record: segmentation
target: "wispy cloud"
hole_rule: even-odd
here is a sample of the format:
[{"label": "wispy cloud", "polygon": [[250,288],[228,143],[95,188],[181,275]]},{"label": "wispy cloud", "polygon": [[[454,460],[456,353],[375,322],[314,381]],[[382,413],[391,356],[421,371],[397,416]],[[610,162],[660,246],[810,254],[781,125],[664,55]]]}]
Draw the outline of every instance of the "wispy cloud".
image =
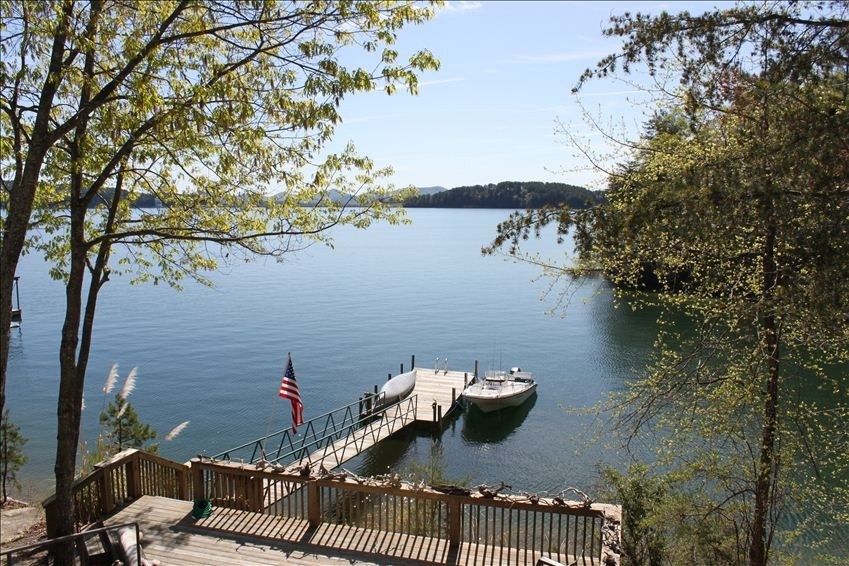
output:
[{"label": "wispy cloud", "polygon": [[467,80],[463,77],[454,77],[456,78],[435,79],[437,80],[425,81],[419,82],[419,86],[430,86],[449,83],[459,82]]},{"label": "wispy cloud", "polygon": [[441,11],[452,12],[462,12],[480,9],[483,7],[483,3],[478,1],[458,0],[447,0],[441,9]]},{"label": "wispy cloud", "polygon": [[634,89],[632,90],[609,91],[603,92],[587,92],[581,91],[578,96],[581,98],[595,97],[616,96],[620,96],[638,94],[650,94],[643,90]]},{"label": "wispy cloud", "polygon": [[368,115],[364,115],[352,117],[343,117],[343,124],[353,124],[392,119],[405,117],[409,114],[401,113],[389,113],[391,114]]},{"label": "wispy cloud", "polygon": [[607,53],[599,51],[576,51],[572,52],[565,52],[534,55],[522,55],[516,56],[520,61],[543,64],[550,64],[573,61],[590,60],[595,60],[604,57]]}]

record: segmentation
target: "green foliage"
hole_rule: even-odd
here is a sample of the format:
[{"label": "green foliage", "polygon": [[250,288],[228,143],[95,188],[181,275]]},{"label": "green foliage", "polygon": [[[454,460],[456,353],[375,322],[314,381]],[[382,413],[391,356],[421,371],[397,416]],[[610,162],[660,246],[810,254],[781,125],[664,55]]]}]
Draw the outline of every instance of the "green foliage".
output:
[{"label": "green foliage", "polygon": [[[108,373],[102,391],[104,395],[104,407],[99,416],[100,429],[94,449],[90,451],[87,442],[80,442],[81,463],[78,475],[83,476],[90,472],[94,465],[113,456],[126,449],[133,448],[152,453],[158,453],[157,433],[150,424],[143,423],[128,399],[135,388],[138,375],[135,367],[128,374],[121,388],[116,394],[114,400],[106,404],[107,397],[116,388],[118,377],[118,364],[113,364]],[[163,437],[164,441],[174,440],[189,425],[189,421],[184,421],[173,428]]]},{"label": "green foliage", "polygon": [[10,486],[20,489],[21,487],[16,474],[28,459],[23,452],[23,447],[27,440],[20,433],[20,428],[9,420],[9,412],[7,408],[2,414],[2,421],[0,425],[0,480],[2,480],[2,501],[6,502],[8,498],[8,490]]},{"label": "green foliage", "polygon": [[849,294],[849,153],[845,132],[849,130],[846,30],[849,10],[845,2],[744,4],[698,16],[629,14],[614,19],[606,34],[623,38],[622,49],[586,72],[580,82],[643,66],[661,81],[665,72],[680,80],[639,140],[628,142],[632,156],[612,174],[606,203],[582,214],[519,215],[500,227],[496,245],[511,244],[514,255],[523,240],[549,222],[575,229],[578,248],[585,263],[599,268],[618,286],[618,298],[633,308],[660,307],[659,332],[650,365],[607,405],[627,442],[650,439],[669,494],[644,510],[646,524],[658,525],[674,516],[680,525],[674,532],[662,529],[667,554],[673,562],[696,556],[708,563],[766,564],[770,559],[791,560],[793,540],[822,549],[849,502],[849,445],[841,423],[849,412],[849,322],[844,301]]},{"label": "green foliage", "polygon": [[107,458],[127,448],[134,448],[154,453],[158,453],[158,445],[150,443],[158,437],[156,431],[148,424],[142,423],[137,413],[131,404],[117,394],[114,401],[110,402],[107,407],[100,415],[99,420],[101,426],[104,450],[103,457]]},{"label": "green foliage", "polygon": [[657,566],[663,564],[664,552],[664,537],[661,529],[651,523],[654,512],[662,503],[668,492],[661,480],[648,476],[646,466],[633,465],[625,475],[609,467],[601,472],[610,496],[623,507],[622,540],[622,552],[623,564],[634,566],[640,565]]}]

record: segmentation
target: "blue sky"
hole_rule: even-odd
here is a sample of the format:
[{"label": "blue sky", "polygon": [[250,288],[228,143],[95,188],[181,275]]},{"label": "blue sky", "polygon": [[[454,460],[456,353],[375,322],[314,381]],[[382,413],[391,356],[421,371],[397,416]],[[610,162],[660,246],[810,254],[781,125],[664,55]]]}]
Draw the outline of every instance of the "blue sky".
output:
[{"label": "blue sky", "polygon": [[[580,168],[586,164],[575,157],[564,136],[555,134],[557,120],[601,152],[601,137],[582,121],[580,105],[571,91],[582,71],[616,48],[619,41],[602,37],[601,31],[611,14],[689,10],[695,14],[711,9],[713,2],[485,2],[449,2],[432,21],[399,31],[398,49],[402,55],[427,47],[441,60],[441,70],[421,75],[418,97],[402,92],[387,97],[382,91],[350,97],[341,106],[344,123],[337,129],[336,144],[353,140],[359,151],[373,158],[377,166],[393,165],[396,185],[441,186],[449,187],[507,181],[554,181],[603,188],[603,176]],[[634,104],[647,99],[631,85],[618,81],[594,81],[586,86],[579,97],[586,109],[603,119],[625,124],[631,131],[638,131],[644,106]]]}]

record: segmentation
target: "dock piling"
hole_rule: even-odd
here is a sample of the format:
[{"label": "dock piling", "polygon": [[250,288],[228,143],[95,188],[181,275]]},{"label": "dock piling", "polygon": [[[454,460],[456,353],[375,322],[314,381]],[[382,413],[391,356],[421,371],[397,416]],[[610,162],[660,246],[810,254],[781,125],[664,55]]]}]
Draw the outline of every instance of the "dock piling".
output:
[{"label": "dock piling", "polygon": [[411,370],[415,369],[415,355],[414,353],[411,357],[411,366],[410,364]]}]

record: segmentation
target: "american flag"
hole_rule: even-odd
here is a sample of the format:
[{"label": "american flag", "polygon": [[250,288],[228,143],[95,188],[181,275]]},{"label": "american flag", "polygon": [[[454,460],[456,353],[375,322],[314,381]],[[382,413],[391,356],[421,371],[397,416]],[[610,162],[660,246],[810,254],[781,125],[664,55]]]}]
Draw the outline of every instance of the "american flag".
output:
[{"label": "american flag", "polygon": [[279,394],[280,397],[289,399],[291,401],[293,432],[297,432],[297,426],[303,424],[303,404],[301,400],[290,353],[289,352],[287,365],[280,385]]}]

